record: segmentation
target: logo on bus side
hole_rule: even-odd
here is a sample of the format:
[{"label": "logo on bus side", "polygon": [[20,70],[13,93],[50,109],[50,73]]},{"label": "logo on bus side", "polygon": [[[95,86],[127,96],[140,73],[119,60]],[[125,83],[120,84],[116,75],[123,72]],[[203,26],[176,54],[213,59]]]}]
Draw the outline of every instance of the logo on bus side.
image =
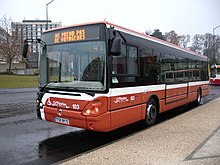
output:
[{"label": "logo on bus side", "polygon": [[66,103],[58,101],[52,101],[51,103],[50,98],[48,98],[47,105],[50,106],[57,107],[66,108],[70,108]]},{"label": "logo on bus side", "polygon": [[131,96],[130,99],[130,101],[128,97],[117,97],[114,102],[115,103],[120,103],[125,102],[134,101],[135,100],[135,96]]}]

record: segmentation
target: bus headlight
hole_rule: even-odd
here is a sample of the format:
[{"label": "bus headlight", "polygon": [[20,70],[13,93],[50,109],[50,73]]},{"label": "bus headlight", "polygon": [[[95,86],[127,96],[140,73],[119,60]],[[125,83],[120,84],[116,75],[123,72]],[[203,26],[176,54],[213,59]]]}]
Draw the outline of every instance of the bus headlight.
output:
[{"label": "bus headlight", "polygon": [[43,108],[43,104],[39,98],[36,99],[37,107],[39,108]]},{"label": "bus headlight", "polygon": [[94,117],[100,115],[106,112],[107,110],[107,98],[105,97],[102,97],[98,98],[94,100],[87,105],[82,112],[82,115],[87,116],[88,116]]}]

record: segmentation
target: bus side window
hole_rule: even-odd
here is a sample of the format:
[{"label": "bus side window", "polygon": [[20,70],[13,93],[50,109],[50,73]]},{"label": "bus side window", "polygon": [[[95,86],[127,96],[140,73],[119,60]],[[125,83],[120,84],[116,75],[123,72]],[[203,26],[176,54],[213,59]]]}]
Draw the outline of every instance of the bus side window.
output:
[{"label": "bus side window", "polygon": [[138,51],[137,47],[129,46],[126,47],[127,61],[127,74],[138,74],[138,53],[137,53]]},{"label": "bus side window", "polygon": [[125,45],[122,45],[122,51],[120,56],[113,56],[113,58],[112,65],[114,74],[126,74],[126,61],[125,63],[126,59],[126,49]]},{"label": "bus side window", "polygon": [[113,73],[115,74],[112,74],[112,83],[119,83],[136,82],[136,77],[139,73],[139,67],[138,69],[139,64],[138,55],[138,49],[137,47],[123,44],[122,47],[122,51],[120,56],[113,56],[112,69],[113,69],[112,72]]}]

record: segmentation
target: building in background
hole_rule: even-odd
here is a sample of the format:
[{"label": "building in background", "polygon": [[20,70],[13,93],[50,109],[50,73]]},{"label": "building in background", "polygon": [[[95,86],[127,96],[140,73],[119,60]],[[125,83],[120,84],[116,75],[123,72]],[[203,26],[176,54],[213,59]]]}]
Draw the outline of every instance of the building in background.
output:
[{"label": "building in background", "polygon": [[8,34],[9,35],[4,29],[0,27],[0,42],[1,42],[7,39]]},{"label": "building in background", "polygon": [[[41,39],[42,32],[48,29],[56,28],[61,26],[61,22],[53,22],[50,20],[24,20],[21,22],[12,22],[12,26],[11,24],[13,30],[12,33],[16,36],[17,36],[19,40],[23,43],[25,39]],[[27,68],[33,69],[38,67],[38,53],[40,50],[40,45],[38,44],[34,44],[34,43],[30,45],[28,52],[27,61],[28,59],[28,64]],[[23,44],[22,45],[23,48]]]}]

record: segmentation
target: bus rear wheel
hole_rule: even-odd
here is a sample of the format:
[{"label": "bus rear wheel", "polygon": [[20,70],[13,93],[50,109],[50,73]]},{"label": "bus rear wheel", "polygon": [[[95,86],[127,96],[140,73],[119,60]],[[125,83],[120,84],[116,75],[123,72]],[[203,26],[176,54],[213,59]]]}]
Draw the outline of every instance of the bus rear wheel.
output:
[{"label": "bus rear wheel", "polygon": [[197,92],[197,98],[195,102],[195,103],[197,106],[201,104],[202,94],[200,87]]},{"label": "bus rear wheel", "polygon": [[146,110],[145,123],[148,127],[149,126],[153,125],[156,121],[158,114],[158,106],[155,100],[156,99],[151,98],[148,102]]}]

